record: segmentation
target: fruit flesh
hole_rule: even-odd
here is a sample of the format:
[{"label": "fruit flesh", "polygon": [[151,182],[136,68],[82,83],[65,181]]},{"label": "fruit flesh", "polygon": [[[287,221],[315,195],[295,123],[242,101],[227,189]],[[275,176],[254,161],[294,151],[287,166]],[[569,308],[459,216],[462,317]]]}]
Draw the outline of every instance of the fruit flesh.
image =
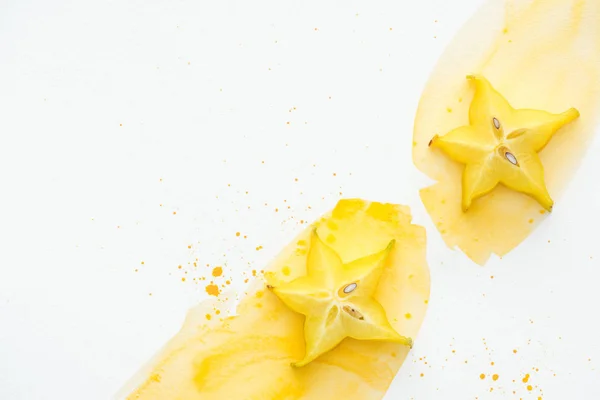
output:
[{"label": "fruit flesh", "polygon": [[[257,280],[237,307],[237,316],[220,321],[206,321],[203,317],[212,305],[204,303],[190,312],[183,328],[149,364],[125,386],[118,398],[179,400],[208,399],[322,399],[326,398],[381,399],[408,354],[409,347],[399,343],[345,339],[335,348],[301,368],[290,367],[290,363],[301,360],[305,353],[304,316],[290,310],[277,296],[267,289],[265,281]],[[408,207],[354,200],[341,200],[333,211],[306,229],[278,255],[265,271],[269,281],[275,287],[305,275],[311,232],[316,226],[319,236],[347,263],[381,251],[395,239],[373,297],[383,306],[393,330],[414,338],[424,318],[429,296],[429,276],[425,258],[425,230],[412,224]]]},{"label": "fruit flesh", "polygon": [[306,348],[304,358],[291,364],[296,367],[302,367],[335,347],[344,339],[348,337],[360,340],[382,340],[412,346],[412,339],[401,336],[391,327],[384,309],[373,297],[379,283],[380,278],[395,243],[393,238],[385,249],[376,253],[362,257],[349,263],[345,264],[334,250],[322,241],[315,228],[311,235],[306,267],[307,274],[289,282],[269,284],[266,286],[285,304],[292,310],[305,316],[304,328]]},{"label": "fruit flesh", "polygon": [[[493,253],[503,256],[521,243],[549,213],[534,198],[500,185],[471,204],[467,213],[463,212],[462,176],[465,165],[451,159],[441,151],[430,151],[429,142],[436,135],[443,135],[459,127],[468,125],[470,117],[476,118],[484,113],[468,113],[474,92],[473,87],[464,77],[470,74],[484,75],[514,108],[544,110],[557,114],[574,107],[581,113],[579,118],[560,129],[549,142],[535,140],[532,146],[544,148],[538,155],[544,168],[545,184],[554,199],[559,198],[579,164],[591,137],[596,131],[600,89],[600,13],[600,0],[563,1],[559,0],[532,1],[528,0],[507,1],[489,0],[461,29],[438,62],[422,94],[415,119],[413,138],[413,161],[418,169],[438,183],[420,190],[421,198],[436,227],[449,247],[457,246],[476,263],[483,265]],[[517,130],[514,139],[522,138]]]}]

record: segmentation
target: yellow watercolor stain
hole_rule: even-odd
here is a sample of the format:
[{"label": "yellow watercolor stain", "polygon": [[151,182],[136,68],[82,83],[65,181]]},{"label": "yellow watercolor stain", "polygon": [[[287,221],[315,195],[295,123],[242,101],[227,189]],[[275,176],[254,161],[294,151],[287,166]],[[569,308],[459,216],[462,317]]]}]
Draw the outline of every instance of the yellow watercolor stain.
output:
[{"label": "yellow watercolor stain", "polygon": [[290,275],[290,268],[288,266],[284,266],[282,269],[282,271],[283,275],[288,276]]},{"label": "yellow watercolor stain", "polygon": [[212,270],[212,276],[217,277],[221,276],[223,272],[222,267],[218,266]]},{"label": "yellow watercolor stain", "polygon": [[[182,329],[138,376],[130,382],[120,397],[131,400],[210,399],[326,399],[343,398],[359,400],[381,400],[411,350],[402,344],[376,341],[346,340],[304,367],[292,368],[289,364],[305,356],[304,317],[288,308],[276,296],[266,293],[263,280],[255,280],[235,309],[234,316],[220,319],[211,312],[217,299],[199,305],[190,312]],[[366,214],[370,202],[342,199],[322,223],[318,222],[304,229],[292,246],[287,246],[264,271],[275,276],[287,266],[294,277],[306,275],[306,255],[297,255],[295,243],[300,240],[307,240],[314,228],[328,232],[327,222],[333,214],[346,216],[334,219],[337,225],[336,240],[331,246],[342,259],[351,261],[380,251],[394,238],[398,244],[393,248],[377,289],[376,296],[394,329],[410,337],[418,337],[418,331],[424,319],[429,293],[429,275],[426,262],[425,229],[413,224],[407,207],[393,206],[395,214],[379,219]],[[219,293],[216,284],[206,286],[206,291],[214,297]],[[161,375],[160,383],[149,378],[159,371]],[[404,318],[407,309],[411,310],[411,319]],[[243,385],[236,384],[240,378],[244,381]],[[214,315],[207,321],[206,313]]]},{"label": "yellow watercolor stain", "polygon": [[326,226],[330,229],[332,230],[336,230],[338,229],[338,225],[332,220],[327,220]]},{"label": "yellow watercolor stain", "polygon": [[[413,161],[418,168],[437,183],[420,191],[421,198],[438,231],[445,230],[442,238],[450,248],[458,247],[476,263],[483,265],[493,253],[501,257],[521,243],[538,226],[529,221],[547,217],[550,213],[542,213],[537,202],[530,197],[500,186],[481,198],[465,213],[461,206],[463,165],[451,160],[440,151],[427,147],[431,138],[467,124],[474,89],[465,78],[467,74],[481,74],[516,108],[538,109],[557,114],[574,106],[581,113],[580,118],[559,130],[539,155],[543,166],[546,185],[558,208],[561,204],[560,197],[581,161],[596,126],[600,96],[600,47],[600,8],[597,0],[576,0],[572,1],[489,0],[465,25],[449,45],[437,64],[423,92],[415,118],[413,139]],[[458,96],[465,102],[453,102]],[[437,224],[444,221],[443,229]],[[452,112],[446,110],[451,104]],[[447,199],[442,205],[440,199]]]}]

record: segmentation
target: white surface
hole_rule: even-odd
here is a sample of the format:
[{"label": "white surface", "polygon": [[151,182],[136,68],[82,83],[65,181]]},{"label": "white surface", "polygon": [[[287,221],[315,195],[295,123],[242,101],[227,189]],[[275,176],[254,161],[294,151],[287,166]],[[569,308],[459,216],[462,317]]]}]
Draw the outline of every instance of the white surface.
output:
[{"label": "white surface", "polygon": [[[600,139],[596,139],[577,175],[551,217],[511,255],[478,268],[459,252],[446,248],[418,200],[418,189],[427,183],[411,163],[412,122],[421,90],[442,49],[481,1],[357,2],[303,2],[95,1],[5,1],[0,12],[0,399],[107,399],[179,329],[187,309],[205,297],[203,286],[181,281],[184,272],[176,267],[198,258],[201,264],[224,264],[237,272],[263,266],[301,229],[300,219],[311,220],[333,207],[340,195],[411,205],[416,222],[427,227],[432,285],[430,308],[414,350],[391,387],[387,399],[538,399],[551,400],[599,398],[600,329],[594,308],[600,299],[597,223],[600,219],[600,193],[598,182]],[[534,389],[529,393],[520,378],[529,371]],[[480,374],[499,373],[498,381],[478,379]],[[235,237],[236,230],[249,237],[245,240]]]}]

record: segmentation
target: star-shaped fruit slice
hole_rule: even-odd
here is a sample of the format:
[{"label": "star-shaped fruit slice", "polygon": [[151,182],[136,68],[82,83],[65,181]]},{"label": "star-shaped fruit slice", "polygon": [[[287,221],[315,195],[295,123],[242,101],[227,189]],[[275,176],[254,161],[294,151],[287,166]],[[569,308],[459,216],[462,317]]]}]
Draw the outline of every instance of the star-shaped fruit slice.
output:
[{"label": "star-shaped fruit slice", "polygon": [[462,181],[462,211],[467,211],[474,200],[489,193],[499,184],[530,196],[542,205],[546,210],[551,211],[554,203],[546,187],[543,166],[537,153],[542,150],[560,128],[579,117],[579,113],[574,107],[560,114],[530,109],[514,109],[502,95],[482,76],[470,75],[466,77],[475,84],[475,93],[469,109],[469,125],[457,128],[442,136],[436,136],[430,141],[430,146],[439,148],[452,159],[465,165]]},{"label": "star-shaped fruit slice", "polygon": [[306,267],[307,274],[290,282],[275,286],[268,286],[284,304],[294,311],[305,315],[304,329],[306,348],[304,359],[292,364],[296,367],[304,366],[336,346],[347,337],[362,340],[371,340],[397,342],[412,347],[412,339],[402,336],[395,331],[388,321],[384,308],[373,297],[388,256],[393,248],[395,240],[391,241],[385,249],[377,253],[344,264],[338,254],[321,240],[313,229]]}]

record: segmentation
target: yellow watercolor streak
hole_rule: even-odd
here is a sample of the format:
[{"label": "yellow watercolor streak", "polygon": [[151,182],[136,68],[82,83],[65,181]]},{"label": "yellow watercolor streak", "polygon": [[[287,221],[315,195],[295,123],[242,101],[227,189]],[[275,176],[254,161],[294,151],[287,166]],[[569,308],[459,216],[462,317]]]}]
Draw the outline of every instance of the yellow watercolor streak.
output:
[{"label": "yellow watercolor streak", "polygon": [[473,94],[473,88],[465,78],[468,74],[482,74],[516,108],[527,108],[559,113],[571,107],[577,108],[582,113],[578,120],[561,129],[540,153],[549,192],[556,201],[554,212],[561,212],[560,196],[577,168],[596,129],[600,90],[600,0],[489,0],[462,28],[441,57],[423,92],[415,119],[413,142],[413,163],[437,183],[420,191],[421,198],[436,227],[449,247],[457,246],[474,261],[482,266],[493,252],[502,257],[523,241],[540,221],[549,215],[532,198],[500,186],[477,201],[466,213],[461,210],[461,177],[464,166],[452,161],[439,150],[429,148],[428,144],[434,135],[442,135],[468,122],[468,110]]},{"label": "yellow watercolor streak", "polygon": [[[409,347],[396,343],[346,339],[338,346],[302,368],[294,368],[290,364],[304,357],[303,316],[290,310],[275,295],[265,288],[265,282],[258,279],[237,308],[238,315],[217,323],[206,320],[205,315],[210,305],[202,304],[190,312],[182,329],[147,367],[125,387],[117,398],[181,400],[206,399],[250,399],[254,400],[329,399],[342,398],[362,400],[381,399],[409,352]],[[424,228],[412,224],[408,207],[354,200],[341,200],[332,212],[307,228],[277,256],[266,270],[270,282],[289,281],[306,274],[306,249],[314,226],[320,237],[329,238],[329,244],[345,262],[379,251],[395,238],[396,244],[391,252],[374,297],[384,307],[392,328],[415,339],[426,312],[429,295],[429,275],[425,257],[426,238]]]}]

